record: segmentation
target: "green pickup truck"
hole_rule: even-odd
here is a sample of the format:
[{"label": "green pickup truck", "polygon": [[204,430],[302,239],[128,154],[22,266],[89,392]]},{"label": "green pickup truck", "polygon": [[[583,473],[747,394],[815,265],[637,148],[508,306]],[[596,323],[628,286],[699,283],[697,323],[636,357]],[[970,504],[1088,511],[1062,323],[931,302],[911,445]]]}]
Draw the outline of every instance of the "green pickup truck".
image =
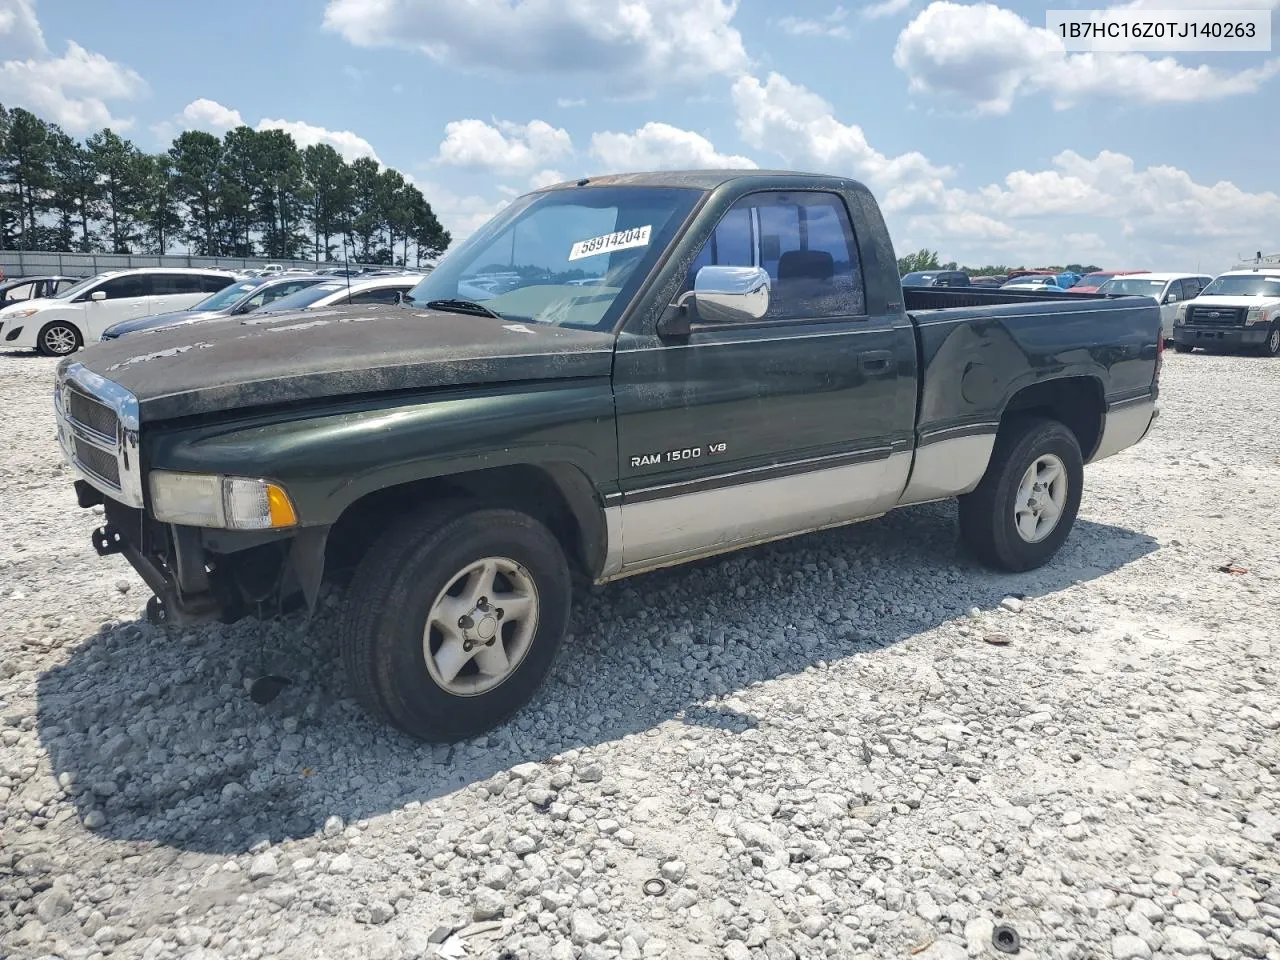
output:
[{"label": "green pickup truck", "polygon": [[1067,538],[1080,504],[1084,466],[1139,442],[1155,420],[1161,357],[1160,312],[1152,300],[970,288],[902,288],[890,239],[873,195],[852,179],[769,171],[693,171],[610,176],[560,184],[520,197],[445,258],[404,303],[225,319],[96,344],[58,366],[55,393],[59,437],[82,507],[104,505],[105,523],[93,536],[99,554],[122,553],[154,593],[147,612],[159,623],[266,616],[316,600],[325,578],[348,579],[339,639],[352,688],[371,713],[422,739],[451,742],[489,729],[525,704],[548,672],[569,621],[573,589],[798,534],[875,517],[897,507],[959,496],[960,534],[982,563],[1014,572],[1045,564]]}]

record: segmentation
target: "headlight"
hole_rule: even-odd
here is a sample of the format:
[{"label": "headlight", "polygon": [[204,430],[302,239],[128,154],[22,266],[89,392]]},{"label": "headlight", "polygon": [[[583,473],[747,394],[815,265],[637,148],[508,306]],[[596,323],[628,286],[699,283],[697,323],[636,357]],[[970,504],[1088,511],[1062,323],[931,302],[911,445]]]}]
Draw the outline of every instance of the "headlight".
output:
[{"label": "headlight", "polygon": [[259,479],[155,471],[149,476],[153,513],[159,521],[200,527],[251,530],[293,527],[297,522],[296,512],[286,492],[277,484]]},{"label": "headlight", "polygon": [[1260,307],[1249,308],[1246,318],[1246,324],[1251,325],[1265,320],[1265,311]]},{"label": "headlight", "polygon": [[6,314],[6,320],[11,318],[16,319],[27,318],[39,312],[39,308],[26,308]]}]

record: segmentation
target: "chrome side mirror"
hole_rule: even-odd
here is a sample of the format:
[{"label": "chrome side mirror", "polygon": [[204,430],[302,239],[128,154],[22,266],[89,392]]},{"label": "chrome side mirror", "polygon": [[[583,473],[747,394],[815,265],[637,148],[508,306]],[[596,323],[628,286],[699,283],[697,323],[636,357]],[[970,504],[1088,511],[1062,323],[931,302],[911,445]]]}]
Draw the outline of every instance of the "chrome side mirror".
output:
[{"label": "chrome side mirror", "polygon": [[708,323],[731,323],[758,320],[764,317],[768,310],[771,290],[771,280],[768,272],[759,267],[723,266],[703,266],[697,273],[692,294],[689,301],[700,321]]}]

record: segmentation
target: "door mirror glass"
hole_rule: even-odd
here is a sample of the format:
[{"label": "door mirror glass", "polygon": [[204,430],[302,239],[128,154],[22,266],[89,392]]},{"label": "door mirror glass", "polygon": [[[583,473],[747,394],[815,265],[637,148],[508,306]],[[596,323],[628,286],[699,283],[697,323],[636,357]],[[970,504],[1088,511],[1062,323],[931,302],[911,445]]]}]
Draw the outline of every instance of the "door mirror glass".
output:
[{"label": "door mirror glass", "polygon": [[106,301],[107,297],[105,292],[101,290],[95,290],[90,295],[90,300],[96,302]]},{"label": "door mirror glass", "polygon": [[728,323],[761,320],[768,311],[771,288],[771,276],[761,267],[708,265],[701,268],[696,275],[692,297],[692,305],[699,321],[710,323]]}]

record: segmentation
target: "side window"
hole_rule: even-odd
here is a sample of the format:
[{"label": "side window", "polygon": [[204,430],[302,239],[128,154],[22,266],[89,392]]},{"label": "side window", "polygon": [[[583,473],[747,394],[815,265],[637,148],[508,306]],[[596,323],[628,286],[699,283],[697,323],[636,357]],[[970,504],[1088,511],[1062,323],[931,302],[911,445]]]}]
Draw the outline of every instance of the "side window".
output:
[{"label": "side window", "polygon": [[295,283],[284,283],[273,286],[252,298],[249,302],[255,307],[262,306],[312,285],[305,282],[297,282]]},{"label": "side window", "polygon": [[157,274],[152,276],[154,295],[187,295],[205,292],[202,276],[197,274]]},{"label": "side window", "polygon": [[1178,299],[1183,300],[1193,299],[1199,294],[1200,288],[1200,284],[1197,278],[1183,278],[1180,282],[1181,287]]},{"label": "side window", "polygon": [[68,279],[69,280],[60,280],[56,282],[56,292],[60,293],[68,289],[80,281]]},{"label": "side window", "polygon": [[11,288],[4,293],[4,298],[9,301],[24,301],[38,295],[35,290],[36,282],[21,284]]},{"label": "side window", "polygon": [[835,194],[812,192],[775,193],[771,192],[744,197],[727,213],[693,263],[685,289],[692,289],[697,270],[706,265],[762,266],[773,280],[767,320],[812,319],[866,314],[865,293],[854,234],[843,201]]},{"label": "side window", "polygon": [[396,304],[402,291],[400,288],[381,288],[353,294],[348,302],[353,305],[362,304]]},{"label": "side window", "polygon": [[135,275],[117,277],[107,280],[95,289],[104,292],[107,300],[132,298],[152,295],[151,275]]},{"label": "side window", "polygon": [[197,275],[197,280],[199,292],[212,293],[220,291],[234,282],[234,279],[227,277],[204,275]]}]

